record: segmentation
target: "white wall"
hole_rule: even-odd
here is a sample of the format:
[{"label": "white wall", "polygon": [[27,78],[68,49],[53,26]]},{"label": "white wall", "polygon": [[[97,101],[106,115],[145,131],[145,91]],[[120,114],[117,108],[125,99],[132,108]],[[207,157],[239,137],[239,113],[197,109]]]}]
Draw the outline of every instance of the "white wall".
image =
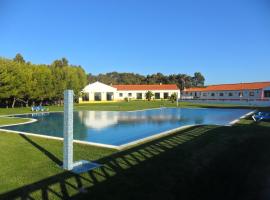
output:
[{"label": "white wall", "polygon": [[[117,89],[115,88],[99,82],[95,82],[95,83],[90,84],[85,87],[82,92],[87,95],[89,95],[89,101],[93,101],[95,100],[94,96],[96,92],[101,93],[101,101],[106,101],[107,99],[107,94],[108,92],[113,93],[113,100],[124,100],[125,98],[136,99],[137,99],[137,93],[142,93],[142,99],[146,99],[145,97],[145,93],[150,90],[133,90],[117,91]],[[168,97],[172,95],[174,93],[178,94],[178,98],[180,98],[180,90],[152,90],[153,94],[158,93],[160,93],[160,99],[164,99],[164,93],[168,93]],[[83,102],[82,99],[83,98],[80,98],[79,102]],[[131,96],[127,95],[131,92]],[[122,96],[120,96],[120,93],[122,93]]]},{"label": "white wall", "polygon": [[[262,90],[237,90],[235,91],[212,91],[200,92],[196,92],[197,94],[197,98],[204,99],[260,99]],[[188,92],[188,94],[187,95],[185,91],[182,95],[182,99],[191,99],[196,98],[195,96],[195,92]],[[239,96],[239,93],[242,92],[242,97]],[[253,93],[254,95],[255,96],[251,96],[250,93]],[[223,96],[220,96],[220,93],[223,93]],[[216,95],[212,96],[212,94],[213,93]],[[232,94],[232,96],[229,96],[229,94]]]},{"label": "white wall", "polygon": [[217,100],[199,99],[185,99],[180,101],[185,102],[199,103],[212,104],[230,104],[235,105],[252,106],[265,106],[269,107],[270,105],[270,100],[268,99],[262,101],[262,100],[251,99],[249,100]]},{"label": "white wall", "polygon": [[[137,99],[137,93],[142,93],[142,99],[146,99],[145,97],[145,93],[149,91],[150,90],[131,90],[133,91],[125,90],[120,90],[122,91],[118,91],[116,92],[116,96],[115,98],[119,100],[124,100],[125,98],[136,99]],[[164,97],[164,93],[168,93],[168,96],[170,96],[174,93],[177,93],[178,94],[178,98],[180,98],[180,91],[178,90],[154,90],[150,91],[154,94],[156,93],[160,93],[160,99],[163,99]],[[120,93],[124,94],[123,95],[121,98]],[[128,93],[131,93],[131,96],[128,95]],[[153,97],[154,99],[154,96]]]},{"label": "white wall", "polygon": [[101,99],[102,101],[106,101],[107,99],[107,93],[113,93],[113,97],[115,97],[115,96],[117,89],[108,85],[99,82],[95,82],[95,83],[90,84],[85,87],[82,92],[89,95],[89,101],[94,101],[94,97],[95,93],[101,93]]},{"label": "white wall", "polygon": [[[200,103],[213,103],[234,104],[240,105],[257,106],[270,106],[270,98],[264,97],[263,94],[265,90],[270,90],[270,86],[265,88],[257,90],[250,90],[222,91],[213,91],[201,92],[197,92],[197,97],[195,97],[195,92],[188,92],[188,94],[187,95],[184,91],[181,97],[184,100]],[[241,97],[239,96],[239,92],[243,92],[243,96]],[[250,92],[254,92],[254,96],[250,96]],[[219,93],[223,93],[225,95],[221,96],[220,97]],[[215,96],[211,96],[211,93],[215,93]],[[206,92],[207,96],[202,95]],[[232,93],[232,96],[229,96],[229,93]]]}]

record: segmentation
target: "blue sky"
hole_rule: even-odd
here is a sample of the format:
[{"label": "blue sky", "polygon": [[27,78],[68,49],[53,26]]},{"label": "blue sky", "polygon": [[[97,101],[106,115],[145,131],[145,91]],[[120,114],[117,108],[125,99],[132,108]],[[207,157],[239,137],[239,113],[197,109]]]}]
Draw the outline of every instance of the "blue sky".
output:
[{"label": "blue sky", "polygon": [[145,74],[160,72],[165,74],[178,73],[192,74],[197,71],[202,72],[206,79],[207,84],[259,81],[270,81],[270,1],[266,0],[84,0],[73,1],[69,0],[0,0],[0,56],[11,58],[18,52],[22,54],[26,60],[36,63],[49,63],[58,58],[65,57],[73,64],[82,65],[87,72],[95,74],[113,71],[138,73]]}]

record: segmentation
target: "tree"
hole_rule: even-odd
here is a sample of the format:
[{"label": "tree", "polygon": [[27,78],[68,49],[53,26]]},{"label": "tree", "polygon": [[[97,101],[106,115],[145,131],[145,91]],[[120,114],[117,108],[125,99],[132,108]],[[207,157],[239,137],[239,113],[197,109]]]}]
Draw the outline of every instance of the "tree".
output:
[{"label": "tree", "polygon": [[2,98],[11,99],[12,101],[12,107],[14,107],[16,102],[23,99],[28,92],[29,90],[29,84],[28,79],[29,75],[28,71],[23,63],[19,63],[14,61],[6,60],[1,60],[0,67],[0,97]]},{"label": "tree", "polygon": [[204,84],[204,78],[202,74],[198,72],[194,73],[194,77],[184,74],[177,74],[165,75],[161,73],[152,74],[145,76],[138,74],[130,73],[126,73],[110,72],[110,73],[94,75],[92,74],[88,74],[88,82],[91,83],[97,81],[97,80],[106,84],[158,84],[162,83],[167,84],[177,84],[180,89],[182,90],[185,88],[193,87],[196,86],[200,86]]},{"label": "tree", "polygon": [[61,103],[63,99],[63,93],[65,89],[70,89],[74,90],[75,100],[77,100],[79,96],[80,92],[87,83],[87,76],[85,72],[82,67],[69,65],[67,59],[58,60],[61,64],[61,68],[57,64],[49,65],[36,65],[29,62],[25,63],[12,60],[8,59],[0,58],[0,103],[5,102],[8,106],[9,102],[14,107],[18,101],[28,106],[29,102],[39,101],[41,104],[44,100],[48,101],[53,102],[57,101]]},{"label": "tree", "polygon": [[16,93],[16,85],[12,84],[15,82],[16,78],[15,70],[14,69],[14,62],[4,59],[0,59],[0,98],[3,99],[7,99],[6,101],[8,104],[8,99],[13,95]]},{"label": "tree", "polygon": [[200,86],[204,86],[204,83],[205,79],[203,75],[199,72],[195,72],[194,74],[193,81],[193,86],[197,87]]},{"label": "tree", "polygon": [[12,60],[19,63],[25,63],[25,61],[23,57],[20,53],[17,53],[14,59]]},{"label": "tree", "polygon": [[177,99],[177,95],[178,94],[174,93],[172,94],[171,94],[170,98],[169,98],[172,103],[174,103]]},{"label": "tree", "polygon": [[64,56],[61,60],[62,62],[63,67],[64,66],[68,66],[68,61]]},{"label": "tree", "polygon": [[157,74],[147,75],[146,78],[146,82],[149,84],[154,84],[167,83],[168,81],[167,77],[161,73],[155,73]]},{"label": "tree", "polygon": [[67,59],[63,57],[64,58],[62,58],[58,60],[58,59],[54,61],[53,62],[51,66],[56,67],[60,67],[61,68],[67,66],[68,66],[68,60]]},{"label": "tree", "polygon": [[151,100],[154,95],[151,91],[147,91],[145,94],[146,99],[149,101]]},{"label": "tree", "polygon": [[53,83],[53,74],[50,68],[44,65],[33,66],[33,78],[32,83],[33,81],[33,86],[31,98],[36,101],[40,101],[41,103],[46,99],[50,100],[51,99],[55,96],[55,89]]}]

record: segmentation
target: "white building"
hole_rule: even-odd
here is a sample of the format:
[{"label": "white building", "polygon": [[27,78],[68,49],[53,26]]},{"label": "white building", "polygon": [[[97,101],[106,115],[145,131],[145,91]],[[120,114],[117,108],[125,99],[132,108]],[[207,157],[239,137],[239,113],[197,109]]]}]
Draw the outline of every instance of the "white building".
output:
[{"label": "white building", "polygon": [[79,100],[79,103],[85,103],[103,101],[119,101],[123,100],[127,98],[131,100],[136,100],[134,99],[143,100],[147,98],[145,96],[146,92],[150,91],[154,94],[153,99],[167,99],[174,93],[178,94],[177,95],[179,99],[180,95],[180,91],[176,84],[166,84],[144,85],[111,85],[111,86],[104,84],[100,82],[96,82],[88,85],[82,90],[82,96]]},{"label": "white building", "polygon": [[270,82],[256,82],[252,83],[244,83],[230,84],[212,85],[204,87],[190,88],[186,89],[181,92],[181,100],[187,100],[199,102],[216,103],[229,103],[246,105],[263,106],[270,106]]}]

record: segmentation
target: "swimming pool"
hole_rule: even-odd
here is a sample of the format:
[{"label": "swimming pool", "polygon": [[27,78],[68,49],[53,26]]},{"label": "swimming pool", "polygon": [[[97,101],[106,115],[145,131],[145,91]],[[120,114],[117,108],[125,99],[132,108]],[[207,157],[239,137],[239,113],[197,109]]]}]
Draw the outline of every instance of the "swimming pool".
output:
[{"label": "swimming pool", "polygon": [[[228,125],[234,120],[252,111],[248,109],[202,109],[198,108],[194,109],[180,108],[162,108],[160,109],[155,109],[139,111],[120,112],[112,111],[78,111],[74,112],[74,139],[81,141],[116,146],[124,145],[177,128],[189,125],[207,124]],[[63,112],[57,112],[53,113],[39,113],[20,115],[16,115],[19,117],[36,119],[35,122],[26,124],[1,127],[0,128],[13,131],[23,132],[43,135],[57,137],[63,137]]]}]

